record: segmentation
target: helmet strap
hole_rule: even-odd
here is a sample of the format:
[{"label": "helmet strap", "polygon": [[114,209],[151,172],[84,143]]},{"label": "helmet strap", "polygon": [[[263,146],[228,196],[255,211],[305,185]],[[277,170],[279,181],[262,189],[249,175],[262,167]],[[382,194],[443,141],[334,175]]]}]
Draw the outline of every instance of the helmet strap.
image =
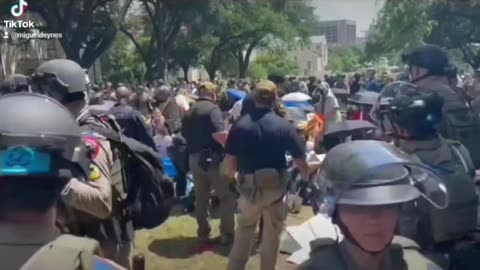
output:
[{"label": "helmet strap", "polygon": [[348,228],[339,217],[338,215],[338,211],[335,211],[332,217],[332,219],[333,223],[337,225],[340,229],[346,239],[350,241],[352,244],[360,249],[365,252],[372,255],[376,255],[380,254],[386,250],[389,246],[392,241],[393,241],[394,235],[393,235],[391,240],[385,245],[386,246],[379,251],[375,252],[373,252],[369,251],[362,247],[360,243],[353,237]]},{"label": "helmet strap", "polygon": [[[411,78],[411,79],[410,83],[414,84],[430,76],[432,76],[431,72],[427,72],[427,73],[421,76],[415,78]],[[410,74],[412,74],[412,67],[410,67]]]}]

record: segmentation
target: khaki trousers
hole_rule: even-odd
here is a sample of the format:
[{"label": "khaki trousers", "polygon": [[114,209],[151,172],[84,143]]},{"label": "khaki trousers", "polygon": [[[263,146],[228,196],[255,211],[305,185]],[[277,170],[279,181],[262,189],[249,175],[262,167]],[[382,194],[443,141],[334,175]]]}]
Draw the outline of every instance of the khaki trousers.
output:
[{"label": "khaki trousers", "polygon": [[221,220],[220,229],[221,234],[226,236],[233,235],[235,223],[234,217],[235,213],[235,194],[229,189],[229,181],[220,175],[220,172],[218,167],[205,171],[198,164],[199,162],[200,154],[192,154],[189,159],[190,167],[195,183],[195,213],[198,225],[198,229],[197,233],[200,238],[207,238],[210,232],[209,215],[209,205],[212,187],[220,202],[220,216]]},{"label": "khaki trousers", "polygon": [[228,270],[244,270],[249,257],[251,248],[254,243],[255,233],[257,225],[263,215],[263,230],[262,234],[260,258],[261,270],[274,270],[279,250],[280,237],[282,232],[287,215],[287,207],[282,197],[284,193],[284,189],[259,191],[264,198],[253,203],[251,200],[241,195],[238,202],[237,227],[234,244],[230,253],[229,258]]}]

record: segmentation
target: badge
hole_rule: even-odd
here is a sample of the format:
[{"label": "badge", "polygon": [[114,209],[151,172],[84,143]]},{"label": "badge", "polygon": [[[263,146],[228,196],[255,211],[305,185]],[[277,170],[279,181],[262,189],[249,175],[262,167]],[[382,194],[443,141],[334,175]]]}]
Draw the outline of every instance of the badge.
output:
[{"label": "badge", "polygon": [[96,181],[102,177],[100,176],[102,176],[99,168],[95,165],[91,165],[90,168],[90,173],[89,180],[92,181]]}]

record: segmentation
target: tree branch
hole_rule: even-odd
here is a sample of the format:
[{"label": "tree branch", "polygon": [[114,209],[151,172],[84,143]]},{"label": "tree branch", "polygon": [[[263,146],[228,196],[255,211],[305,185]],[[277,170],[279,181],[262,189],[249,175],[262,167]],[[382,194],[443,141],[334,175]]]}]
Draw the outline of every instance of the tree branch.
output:
[{"label": "tree branch", "polygon": [[137,41],[133,35],[122,25],[121,25],[119,29],[120,31],[130,39],[146,64],[149,63],[150,59],[147,55],[144,49]]}]

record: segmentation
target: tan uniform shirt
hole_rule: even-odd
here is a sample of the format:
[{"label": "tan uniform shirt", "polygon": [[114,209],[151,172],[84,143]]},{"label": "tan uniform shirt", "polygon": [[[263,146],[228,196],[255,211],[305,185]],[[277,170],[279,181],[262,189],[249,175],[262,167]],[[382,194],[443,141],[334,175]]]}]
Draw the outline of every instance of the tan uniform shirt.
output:
[{"label": "tan uniform shirt", "polygon": [[109,142],[105,140],[100,142],[102,146],[99,150],[99,152],[93,164],[91,177],[87,183],[78,179],[74,178],[68,183],[62,193],[62,198],[66,205],[73,208],[102,219],[108,217],[112,210],[112,187],[109,173],[111,170],[113,162],[113,154],[112,154]]},{"label": "tan uniform shirt", "polygon": [[56,239],[61,233],[53,226],[34,224],[36,225],[22,225],[16,224],[0,223],[0,269],[5,270],[17,270],[40,248],[44,245]]}]

